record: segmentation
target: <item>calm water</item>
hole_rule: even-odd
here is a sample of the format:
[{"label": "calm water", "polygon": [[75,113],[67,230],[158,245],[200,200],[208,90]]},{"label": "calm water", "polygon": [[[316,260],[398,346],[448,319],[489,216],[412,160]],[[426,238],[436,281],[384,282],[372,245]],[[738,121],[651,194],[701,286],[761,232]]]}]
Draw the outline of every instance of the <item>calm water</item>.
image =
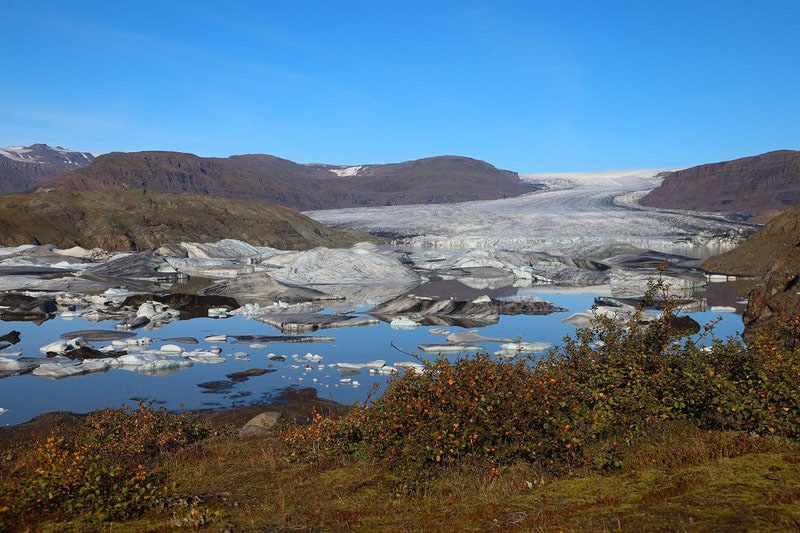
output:
[{"label": "calm water", "polygon": [[[445,337],[428,333],[435,327],[421,326],[412,330],[396,330],[384,323],[372,326],[324,330],[311,335],[334,337],[334,343],[287,344],[279,343],[255,349],[246,344],[204,342],[203,337],[212,334],[241,335],[280,335],[278,331],[255,320],[238,317],[224,319],[206,318],[174,322],[154,331],[136,330],[138,336],[147,336],[156,340],[149,348],[158,349],[166,338],[187,336],[199,339],[199,345],[182,345],[188,350],[215,345],[223,349],[226,363],[213,365],[199,364],[164,375],[151,375],[120,369],[111,369],[107,372],[55,380],[29,375],[0,379],[0,407],[8,410],[0,419],[0,425],[10,425],[24,422],[41,413],[58,410],[86,412],[100,408],[138,404],[138,398],[146,398],[172,409],[220,408],[268,402],[281,389],[288,386],[315,387],[320,397],[347,404],[365,400],[373,383],[384,386],[388,377],[361,372],[348,377],[361,383],[358,387],[339,383],[344,376],[335,368],[304,370],[303,362],[292,361],[291,354],[304,355],[309,352],[323,356],[322,364],[341,362],[363,363],[375,359],[385,359],[389,365],[414,359],[390,347],[390,341],[405,351],[414,352],[421,343],[445,344]],[[520,338],[525,341],[541,341],[559,344],[564,335],[575,333],[575,328],[561,321],[571,314],[588,309],[599,292],[565,293],[542,289],[519,291],[547,299],[569,311],[543,316],[503,316],[498,324],[477,329],[481,334],[492,337]],[[1,333],[15,329],[21,332],[22,342],[5,351],[22,350],[24,356],[40,357],[40,346],[58,339],[61,333],[82,329],[114,329],[115,321],[92,323],[79,318],[70,320],[56,318],[38,326],[29,322],[3,322]],[[251,378],[222,393],[207,392],[198,383],[227,379],[224,375],[248,368],[274,368],[275,372]],[[741,316],[736,313],[690,313],[701,325],[721,316],[715,331],[719,338],[735,335],[742,331]],[[271,362],[266,355],[271,352],[287,356],[286,362]],[[248,352],[251,361],[236,360],[233,352]],[[499,350],[498,343],[482,343],[489,352]],[[95,341],[94,346],[99,347],[107,343]],[[459,327],[446,327],[450,331],[459,331]],[[429,359],[436,356],[421,354]]]}]

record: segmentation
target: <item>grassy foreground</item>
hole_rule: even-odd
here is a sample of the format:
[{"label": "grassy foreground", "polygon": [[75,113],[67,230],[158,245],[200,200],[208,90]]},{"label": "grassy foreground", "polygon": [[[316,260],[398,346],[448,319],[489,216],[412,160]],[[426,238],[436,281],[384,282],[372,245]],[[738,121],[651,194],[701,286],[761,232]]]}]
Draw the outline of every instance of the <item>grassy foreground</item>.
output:
[{"label": "grassy foreground", "polygon": [[728,531],[794,531],[800,527],[800,317],[788,318],[745,346],[733,338],[703,347],[674,328],[674,316],[667,301],[661,318],[649,323],[639,314],[623,325],[601,319],[540,360],[503,360],[486,355],[429,363],[423,372],[395,376],[380,399],[348,410],[311,402],[294,408],[279,426],[261,436],[243,437],[224,427],[222,413],[211,418],[149,409],[101,411],[31,442],[0,442],[0,527],[16,530],[168,531],[179,528],[242,531],[304,529],[339,530]]},{"label": "grassy foreground", "polygon": [[6,525],[11,529],[98,531],[167,531],[175,528],[244,531],[296,529],[417,531],[421,530],[650,531],[792,531],[800,527],[800,448],[786,439],[755,437],[738,432],[707,432],[676,422],[661,427],[660,436],[631,448],[624,469],[604,474],[577,471],[560,478],[547,477],[534,465],[521,463],[498,468],[473,466],[448,472],[415,492],[403,491],[403,480],[377,461],[355,460],[304,463],[290,459],[279,435],[243,438],[233,435],[212,437],[162,461],[157,467],[181,497],[178,504],[148,511],[138,518],[103,522],[56,513]]}]

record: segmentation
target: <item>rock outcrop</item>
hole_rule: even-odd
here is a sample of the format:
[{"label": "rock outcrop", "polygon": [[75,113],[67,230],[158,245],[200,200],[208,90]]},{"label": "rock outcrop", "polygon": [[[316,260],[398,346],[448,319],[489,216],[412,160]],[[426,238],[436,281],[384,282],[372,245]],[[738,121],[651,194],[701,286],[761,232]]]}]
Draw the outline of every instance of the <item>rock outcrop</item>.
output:
[{"label": "rock outcrop", "polygon": [[777,216],[736,249],[708,260],[702,265],[704,269],[716,273],[740,276],[744,275],[762,278],[759,284],[751,291],[743,318],[745,325],[745,338],[751,338],[757,326],[767,326],[782,317],[788,317],[800,313],[800,205]]}]

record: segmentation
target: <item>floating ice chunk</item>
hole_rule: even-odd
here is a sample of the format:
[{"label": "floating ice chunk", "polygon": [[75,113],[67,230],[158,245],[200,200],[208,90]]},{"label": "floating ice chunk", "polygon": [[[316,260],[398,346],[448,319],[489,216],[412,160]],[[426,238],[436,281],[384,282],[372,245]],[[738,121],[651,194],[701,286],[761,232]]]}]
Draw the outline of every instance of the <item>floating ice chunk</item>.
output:
[{"label": "floating ice chunk", "polygon": [[93,372],[101,372],[106,370],[110,367],[107,362],[100,360],[85,360],[78,364],[45,363],[32,370],[32,374],[37,376],[57,379],[85,374]]},{"label": "floating ice chunk", "polygon": [[4,408],[0,408],[0,416],[1,416],[6,413],[8,412],[8,410]]},{"label": "floating ice chunk", "polygon": [[57,341],[40,347],[40,351],[43,353],[51,353],[62,354],[83,347],[91,347],[91,345],[81,337],[78,337],[73,339],[62,341]]},{"label": "floating ice chunk", "polygon": [[475,345],[459,345],[451,344],[447,345],[429,344],[420,344],[419,349],[428,353],[450,353],[473,352],[485,351],[483,347]]},{"label": "floating ice chunk", "polygon": [[322,355],[307,353],[304,357],[304,359],[312,363],[317,363],[321,362],[323,359]]},{"label": "floating ice chunk", "polygon": [[153,339],[146,337],[135,337],[135,338],[116,340],[112,341],[112,346],[119,348],[129,347],[134,346],[145,346],[151,344],[153,341]]},{"label": "floating ice chunk", "polygon": [[341,370],[360,370],[367,365],[356,363],[340,362],[335,365]]},{"label": "floating ice chunk", "polygon": [[424,365],[420,363],[414,362],[400,362],[393,365],[397,368],[420,373],[424,372]]},{"label": "floating ice chunk", "polygon": [[338,381],[340,381],[340,383],[347,384],[351,383],[351,378],[342,378]]},{"label": "floating ice chunk", "polygon": [[142,365],[136,370],[144,373],[155,372],[178,368],[183,368],[192,366],[192,361],[181,358],[172,358],[168,359],[161,359],[149,362]]},{"label": "floating ice chunk", "polygon": [[714,313],[734,313],[737,311],[735,307],[727,306],[713,306],[709,309]]},{"label": "floating ice chunk", "polygon": [[357,380],[353,380],[351,383],[351,384],[353,387],[357,387],[361,385],[360,384]]},{"label": "floating ice chunk", "polygon": [[552,347],[552,343],[542,342],[516,342],[514,343],[505,343],[500,346],[504,352],[529,353],[533,353],[547,351]]},{"label": "floating ice chunk", "polygon": [[372,368],[377,369],[381,368],[386,365],[386,361],[384,360],[374,360],[367,362],[364,366],[368,368]]},{"label": "floating ice chunk", "polygon": [[165,353],[178,354],[182,353],[184,351],[183,348],[177,345],[173,344],[168,344],[161,346],[160,351]]},{"label": "floating ice chunk", "polygon": [[441,335],[443,336],[450,335],[450,331],[446,329],[440,328],[433,328],[429,330],[429,333],[435,335]]},{"label": "floating ice chunk", "polygon": [[221,357],[217,353],[210,351],[193,351],[185,354],[185,357],[191,361],[198,363],[205,364],[220,364],[225,362],[225,358]]},{"label": "floating ice chunk", "polygon": [[392,366],[387,365],[380,368],[370,368],[369,371],[370,374],[389,375],[393,374],[397,372],[396,368]]},{"label": "floating ice chunk", "polygon": [[228,316],[228,310],[225,308],[208,308],[208,316],[214,318],[224,318]]},{"label": "floating ice chunk", "polygon": [[214,334],[212,335],[206,336],[204,340],[207,342],[227,342],[227,336],[225,335],[218,334]]},{"label": "floating ice chunk", "polygon": [[413,329],[419,326],[419,323],[410,319],[406,317],[401,316],[394,319],[390,322],[390,326],[394,329]]}]

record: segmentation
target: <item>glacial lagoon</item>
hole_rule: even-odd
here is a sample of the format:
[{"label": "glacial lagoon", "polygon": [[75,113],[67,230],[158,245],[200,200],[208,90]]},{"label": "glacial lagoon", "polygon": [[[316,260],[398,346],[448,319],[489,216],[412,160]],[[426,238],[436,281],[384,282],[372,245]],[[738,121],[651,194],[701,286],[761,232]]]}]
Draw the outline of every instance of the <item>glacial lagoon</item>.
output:
[{"label": "glacial lagoon", "polygon": [[[388,375],[371,373],[366,369],[344,371],[331,365],[338,363],[362,364],[376,360],[385,360],[388,366],[417,360],[390,346],[433,360],[438,356],[418,350],[420,344],[445,344],[445,338],[430,331],[445,329],[451,332],[476,330],[483,336],[560,344],[564,335],[573,334],[577,328],[562,321],[574,313],[589,309],[597,296],[609,296],[608,286],[564,289],[552,286],[510,289],[507,292],[540,297],[568,310],[540,316],[501,316],[498,323],[480,328],[463,328],[455,326],[420,326],[410,329],[396,329],[384,322],[366,326],[318,330],[304,335],[334,338],[333,342],[295,343],[273,343],[252,348],[250,343],[235,343],[231,337],[238,335],[284,335],[279,331],[254,319],[238,316],[173,321],[155,330],[135,330],[136,336],[154,339],[149,348],[156,349],[166,344],[180,344],[165,339],[193,336],[199,344],[181,344],[187,350],[219,346],[224,364],[204,364],[153,374],[115,368],[103,372],[58,379],[51,379],[28,374],[0,379],[0,407],[6,411],[0,418],[0,425],[12,425],[27,421],[41,413],[56,411],[86,412],[100,408],[133,405],[145,400],[172,410],[191,409],[217,409],[271,402],[285,387],[314,387],[320,397],[346,404],[366,401],[375,383],[382,389],[389,379]],[[58,340],[61,334],[77,330],[115,330],[116,319],[93,323],[79,317],[68,319],[58,316],[39,325],[33,322],[2,322],[1,334],[15,329],[21,333],[21,342],[1,350],[0,357],[21,352],[22,357],[45,357],[39,350],[44,345]],[[702,325],[719,318],[715,331],[717,338],[740,334],[742,305],[734,304],[735,312],[711,312],[711,305],[730,304],[736,298],[730,294],[722,301],[714,301],[715,294],[708,294],[707,311],[686,313]],[[241,381],[228,380],[227,375],[252,368],[268,369],[267,373]],[[229,336],[226,342],[207,342],[203,339],[212,333]],[[477,343],[491,353],[500,349],[500,342]],[[198,385],[212,382],[223,382],[218,390],[203,388]],[[311,363],[303,357],[308,353],[321,356],[321,361]],[[269,352],[286,358],[282,361],[268,359]],[[355,308],[356,314],[363,314],[369,306]],[[110,342],[92,342],[96,349]],[[460,354],[446,354],[451,359]]]}]

